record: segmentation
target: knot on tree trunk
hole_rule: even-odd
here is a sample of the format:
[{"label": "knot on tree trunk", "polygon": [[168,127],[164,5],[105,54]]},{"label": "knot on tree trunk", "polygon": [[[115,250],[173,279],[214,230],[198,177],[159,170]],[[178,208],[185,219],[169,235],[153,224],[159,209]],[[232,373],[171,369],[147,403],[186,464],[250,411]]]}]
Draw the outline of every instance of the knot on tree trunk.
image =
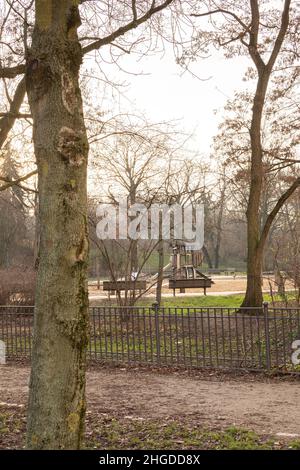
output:
[{"label": "knot on tree trunk", "polygon": [[63,73],[61,78],[62,86],[62,98],[63,104],[64,106],[72,116],[78,107],[78,101],[76,93],[76,88],[73,80],[71,76],[66,72],[64,73]]},{"label": "knot on tree trunk", "polygon": [[77,132],[70,128],[66,127],[62,127],[59,133],[58,144],[57,149],[59,153],[62,157],[65,162],[74,167],[80,167],[84,162],[86,158],[86,144],[84,136],[80,131]]},{"label": "knot on tree trunk", "polygon": [[[84,293],[83,298],[78,298],[77,301],[82,306],[80,314],[76,317],[71,318],[63,315],[58,311],[55,311],[55,315],[56,327],[60,334],[71,342],[73,347],[84,353],[85,349],[88,344],[89,339],[88,334],[89,317],[85,306],[86,302],[85,298],[87,293]],[[75,305],[74,308],[75,311]]]},{"label": "knot on tree trunk", "polygon": [[39,101],[49,90],[53,82],[52,72],[49,64],[45,61],[41,59],[36,58],[32,58],[27,61],[26,74],[26,87],[31,96],[33,101]]}]

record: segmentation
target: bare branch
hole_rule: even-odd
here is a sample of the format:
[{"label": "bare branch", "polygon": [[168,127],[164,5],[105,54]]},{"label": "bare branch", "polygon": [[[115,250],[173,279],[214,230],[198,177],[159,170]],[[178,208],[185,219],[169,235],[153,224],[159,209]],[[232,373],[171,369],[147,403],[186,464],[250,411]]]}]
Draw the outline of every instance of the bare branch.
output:
[{"label": "bare branch", "polygon": [[0,78],[13,78],[17,77],[17,76],[25,73],[25,64],[21,64],[13,67],[8,67],[0,68]]},{"label": "bare branch", "polygon": [[215,14],[220,13],[231,16],[232,17],[247,31],[249,30],[249,27],[234,13],[230,11],[223,9],[215,9],[217,10],[213,10],[200,14],[191,14],[192,17],[200,17],[209,16]]},{"label": "bare branch", "polygon": [[289,23],[289,12],[291,1],[292,0],[285,0],[284,6],[282,14],[280,30],[276,39],[274,47],[269,60],[267,64],[267,66],[271,71],[280,51],[282,45],[286,34]]},{"label": "bare branch", "polygon": [[96,41],[83,48],[83,54],[89,53],[94,50],[100,49],[102,46],[110,44],[118,38],[122,36],[131,30],[135,28],[149,20],[153,15],[161,11],[171,4],[175,0],[166,0],[158,6],[155,6],[155,1],[153,1],[151,6],[149,10],[143,15],[139,18],[134,19],[127,24],[119,28],[115,31],[107,36]]},{"label": "bare branch", "polygon": [[300,177],[298,177],[293,183],[281,196],[278,200],[275,206],[268,216],[261,234],[258,247],[259,249],[263,249],[271,226],[276,216],[284,204],[288,199],[295,191],[296,189],[300,187]]},{"label": "bare branch", "polygon": [[21,186],[20,183],[22,183],[24,181],[37,174],[37,170],[34,170],[28,174],[15,180],[11,180],[7,178],[1,177],[0,176],[0,180],[5,182],[7,183],[1,186],[0,187],[0,191],[3,191],[15,185],[16,185],[23,188],[23,189],[30,190],[35,192],[35,190],[31,190],[31,189],[26,187],[26,188]]},{"label": "bare branch", "polygon": [[8,134],[12,128],[14,124],[20,108],[23,102],[25,96],[26,90],[25,78],[24,76],[17,86],[13,99],[11,103],[9,112],[0,120],[0,148],[2,147],[7,138]]},{"label": "bare branch", "polygon": [[260,17],[258,4],[257,0],[250,0],[251,10],[251,14],[252,20],[250,32],[250,39],[248,48],[250,55],[258,70],[264,69],[265,64],[261,56],[258,51],[258,39],[259,25]]},{"label": "bare branch", "polygon": [[136,0],[132,0],[132,7],[133,17],[135,21],[136,21],[138,17],[137,13],[136,4]]},{"label": "bare branch", "polygon": [[0,112],[0,117],[4,117],[9,116],[13,117],[17,119],[31,119],[32,117],[32,115],[28,113],[20,113],[4,112]]}]

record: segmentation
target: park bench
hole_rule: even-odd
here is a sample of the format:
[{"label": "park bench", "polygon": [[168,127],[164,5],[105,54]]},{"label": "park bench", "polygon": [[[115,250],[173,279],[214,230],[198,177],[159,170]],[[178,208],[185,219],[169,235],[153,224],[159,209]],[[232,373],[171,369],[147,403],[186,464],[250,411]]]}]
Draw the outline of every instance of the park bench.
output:
[{"label": "park bench", "polygon": [[146,281],[144,280],[124,281],[120,280],[122,281],[103,281],[103,291],[108,291],[110,296],[111,295],[115,294],[115,292],[127,291],[139,291],[139,293],[146,290]]}]

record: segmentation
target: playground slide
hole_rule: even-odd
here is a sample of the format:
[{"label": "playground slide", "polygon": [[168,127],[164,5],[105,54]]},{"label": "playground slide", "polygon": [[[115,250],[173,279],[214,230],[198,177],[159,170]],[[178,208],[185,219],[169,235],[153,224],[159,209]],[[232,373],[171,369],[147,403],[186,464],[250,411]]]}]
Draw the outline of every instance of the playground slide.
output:
[{"label": "playground slide", "polygon": [[[163,272],[172,267],[172,263],[170,262],[165,266],[163,268]],[[156,273],[148,279],[151,281],[154,281],[156,278],[157,280],[158,274],[159,273]]]}]

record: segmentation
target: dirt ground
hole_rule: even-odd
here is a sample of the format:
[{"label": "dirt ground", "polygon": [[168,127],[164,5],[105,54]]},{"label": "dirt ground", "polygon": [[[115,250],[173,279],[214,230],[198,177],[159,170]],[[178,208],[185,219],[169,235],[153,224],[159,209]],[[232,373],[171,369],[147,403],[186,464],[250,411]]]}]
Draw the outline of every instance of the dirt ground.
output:
[{"label": "dirt ground", "polygon": [[[88,414],[96,411],[98,415],[118,415],[128,419],[156,419],[165,420],[171,417],[192,419],[196,416],[200,424],[219,427],[236,426],[252,430],[260,434],[296,438],[300,438],[300,391],[299,380],[274,378],[270,379],[255,375],[224,377],[209,373],[192,375],[182,372],[159,372],[150,370],[110,368],[98,368],[87,373]],[[0,406],[6,408],[25,407],[27,402],[29,371],[29,367],[6,365],[0,367]]]},{"label": "dirt ground", "polygon": [[[245,293],[247,283],[246,276],[237,276],[235,277],[227,275],[229,276],[213,276],[214,285],[206,291],[208,295],[224,295]],[[90,299],[103,298],[109,297],[107,293],[97,289],[97,285],[89,285],[89,291]],[[263,291],[270,293],[270,282],[274,293],[278,291],[272,275],[268,278],[263,278]],[[203,289],[186,289],[185,295],[203,295]],[[168,280],[165,280],[163,284],[163,292],[164,296],[173,296],[172,291],[168,287]],[[287,290],[293,289],[292,283],[287,281],[285,286]],[[147,295],[148,296],[154,295],[155,291],[155,287],[154,285]],[[177,295],[181,296],[185,294],[178,294],[178,290]]]}]

